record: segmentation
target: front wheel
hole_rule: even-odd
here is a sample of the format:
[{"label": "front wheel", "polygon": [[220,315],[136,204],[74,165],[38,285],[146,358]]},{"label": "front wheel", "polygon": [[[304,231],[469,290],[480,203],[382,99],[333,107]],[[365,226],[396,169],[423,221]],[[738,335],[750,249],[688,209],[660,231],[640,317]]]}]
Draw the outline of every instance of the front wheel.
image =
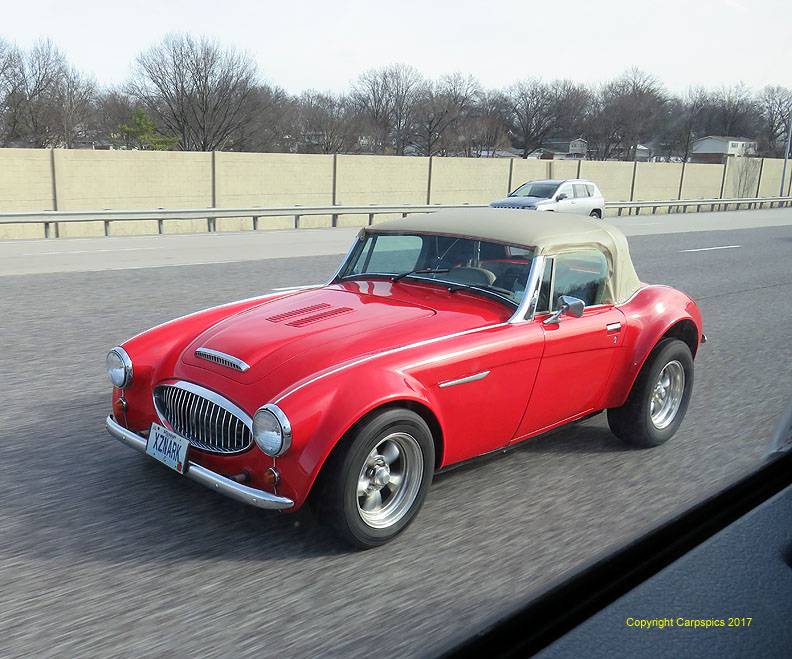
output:
[{"label": "front wheel", "polygon": [[596,219],[602,219],[602,213],[599,209],[595,209],[591,211],[590,216]]},{"label": "front wheel", "polygon": [[694,370],[692,354],[687,344],[678,339],[663,339],[654,349],[641,370],[624,405],[608,410],[608,423],[613,433],[627,443],[644,448],[657,446],[665,442],[674,435],[684,419],[692,391]]},{"label": "front wheel", "polygon": [[406,409],[391,409],[377,414],[348,436],[344,438],[325,464],[312,497],[312,503],[320,522],[328,526],[342,539],[359,548],[366,549],[386,543],[406,528],[420,510],[431,482],[434,470],[434,444],[431,432],[426,423],[420,416]]}]

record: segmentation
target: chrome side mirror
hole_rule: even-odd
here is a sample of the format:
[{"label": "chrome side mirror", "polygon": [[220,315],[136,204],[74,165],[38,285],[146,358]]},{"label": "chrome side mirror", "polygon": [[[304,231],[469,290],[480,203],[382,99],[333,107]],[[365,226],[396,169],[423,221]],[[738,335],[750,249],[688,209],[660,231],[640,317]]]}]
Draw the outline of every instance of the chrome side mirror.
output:
[{"label": "chrome side mirror", "polygon": [[562,201],[568,198],[568,195],[565,193],[559,193],[556,198],[556,201]]},{"label": "chrome side mirror", "polygon": [[558,324],[562,315],[568,315],[574,317],[581,317],[585,308],[585,304],[583,300],[570,296],[561,295],[559,298],[560,307],[557,311],[543,321],[544,325]]}]

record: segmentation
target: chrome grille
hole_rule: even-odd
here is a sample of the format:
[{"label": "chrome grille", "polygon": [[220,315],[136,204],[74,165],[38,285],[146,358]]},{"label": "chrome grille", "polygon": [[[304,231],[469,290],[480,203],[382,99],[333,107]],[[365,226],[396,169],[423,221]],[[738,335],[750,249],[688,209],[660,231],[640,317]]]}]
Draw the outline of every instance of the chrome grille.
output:
[{"label": "chrome grille", "polygon": [[190,383],[182,382],[170,385],[162,385],[156,388],[154,394],[155,405],[160,416],[175,432],[189,440],[190,444],[201,450],[225,454],[243,451],[250,447],[252,442],[251,429],[252,421],[241,409],[217,394],[211,391]]}]

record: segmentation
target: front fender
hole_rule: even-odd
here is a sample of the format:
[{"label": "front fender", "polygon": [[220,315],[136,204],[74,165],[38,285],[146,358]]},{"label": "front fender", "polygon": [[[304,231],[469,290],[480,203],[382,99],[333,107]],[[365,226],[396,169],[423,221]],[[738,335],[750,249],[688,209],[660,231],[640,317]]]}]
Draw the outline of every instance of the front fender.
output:
[{"label": "front fender", "polygon": [[692,323],[695,327],[693,355],[701,342],[703,334],[702,316],[697,304],[687,295],[669,286],[645,286],[637,292],[630,301],[620,308],[626,319],[623,348],[620,352],[621,363],[617,364],[604,408],[618,407],[624,404],[638,375],[652,351],[659,341],[681,323]]},{"label": "front fender", "polygon": [[277,465],[282,477],[283,489],[295,502],[295,508],[302,505],[327,458],[338,443],[354,425],[373,410],[395,402],[408,402],[426,407],[435,415],[442,432],[443,421],[432,393],[413,377],[396,369],[383,367],[373,368],[370,364],[365,368],[355,367],[317,378],[280,399],[277,404],[289,418],[292,428],[292,446],[285,455],[277,459]]}]

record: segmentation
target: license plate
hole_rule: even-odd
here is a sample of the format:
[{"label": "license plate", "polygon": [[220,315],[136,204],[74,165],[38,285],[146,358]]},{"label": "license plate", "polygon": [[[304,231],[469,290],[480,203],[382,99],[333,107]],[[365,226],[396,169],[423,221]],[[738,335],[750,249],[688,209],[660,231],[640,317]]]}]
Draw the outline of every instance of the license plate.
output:
[{"label": "license plate", "polygon": [[178,472],[183,474],[187,465],[187,454],[189,446],[188,440],[177,435],[171,431],[155,423],[152,423],[145,452],[150,456]]}]

